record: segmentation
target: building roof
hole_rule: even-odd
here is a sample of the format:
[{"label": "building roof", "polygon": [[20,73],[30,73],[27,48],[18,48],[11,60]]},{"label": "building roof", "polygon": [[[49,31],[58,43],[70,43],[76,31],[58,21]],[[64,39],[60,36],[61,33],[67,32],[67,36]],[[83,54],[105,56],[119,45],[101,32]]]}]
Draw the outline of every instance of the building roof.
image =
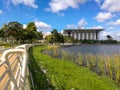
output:
[{"label": "building roof", "polygon": [[82,30],[88,31],[86,30],[95,31],[101,31],[105,29],[81,29],[77,28],[79,29],[64,29],[64,31],[74,31],[72,30],[77,31],[84,31]]}]

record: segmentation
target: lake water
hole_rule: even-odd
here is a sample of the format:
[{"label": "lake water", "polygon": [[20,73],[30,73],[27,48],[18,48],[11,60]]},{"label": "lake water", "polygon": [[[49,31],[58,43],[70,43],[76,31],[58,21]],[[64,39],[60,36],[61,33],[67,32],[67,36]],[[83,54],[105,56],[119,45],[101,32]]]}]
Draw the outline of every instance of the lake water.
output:
[{"label": "lake water", "polygon": [[73,53],[78,53],[79,52],[83,54],[89,53],[96,54],[109,54],[107,55],[116,54],[120,54],[120,45],[79,45],[81,46],[77,46],[65,47],[61,49],[69,51]]},{"label": "lake water", "polygon": [[[62,54],[62,50],[70,52],[75,55],[79,54],[77,53],[85,54],[83,55],[88,54],[94,54],[94,55],[98,54],[107,55],[120,54],[120,45],[81,45],[79,46],[75,46],[65,47],[59,48],[57,51],[59,52],[59,56],[60,58]],[[53,55],[54,51],[55,50],[45,50],[42,52],[50,55],[51,56],[55,56]]]}]

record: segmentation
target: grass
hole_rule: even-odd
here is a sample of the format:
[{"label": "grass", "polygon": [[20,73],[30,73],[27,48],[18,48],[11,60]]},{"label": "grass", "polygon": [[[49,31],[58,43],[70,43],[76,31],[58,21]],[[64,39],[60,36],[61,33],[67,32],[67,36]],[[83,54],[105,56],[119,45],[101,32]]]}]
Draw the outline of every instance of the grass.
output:
[{"label": "grass", "polygon": [[12,45],[6,42],[0,42],[0,47],[7,48],[15,46],[16,45]]},{"label": "grass", "polygon": [[41,53],[42,49],[43,50],[48,48],[44,46],[36,46],[38,47],[34,47],[29,50],[29,55],[30,59],[29,64],[29,68],[32,74],[34,83],[34,87],[31,86],[31,90],[47,90],[45,89],[54,90],[119,90],[120,88],[116,83],[115,85],[115,81],[112,80],[103,76],[100,76],[95,73],[94,73],[87,68],[79,66],[67,60],[64,60],[53,58],[48,55]]},{"label": "grass", "polygon": [[[49,52],[47,53],[53,57],[62,58],[62,59],[70,61],[74,63],[79,66],[83,66],[88,68],[92,71],[97,73],[99,75],[106,76],[110,78],[111,79],[116,81],[116,83],[120,84],[120,54],[107,55],[105,54],[98,54],[96,55],[88,53],[86,54],[79,53],[75,55],[75,53],[70,53],[72,52],[65,50],[61,50],[60,52],[60,49],[56,48],[55,47],[56,51],[55,49],[52,54],[49,54]],[[61,56],[61,57],[58,56],[62,55]]]}]

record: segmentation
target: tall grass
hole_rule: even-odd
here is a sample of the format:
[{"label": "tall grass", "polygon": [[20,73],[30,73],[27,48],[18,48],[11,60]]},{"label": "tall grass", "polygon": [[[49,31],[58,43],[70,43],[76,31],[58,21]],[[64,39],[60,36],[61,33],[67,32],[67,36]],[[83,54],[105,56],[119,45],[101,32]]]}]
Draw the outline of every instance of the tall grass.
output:
[{"label": "tall grass", "polygon": [[[55,58],[53,58],[45,54],[41,53],[42,50],[47,48],[42,46],[40,47],[36,46],[38,47],[34,47],[29,50],[29,57],[30,59],[29,68],[33,76],[34,88],[31,88],[31,90],[119,90],[118,84],[117,86],[115,83],[115,81],[111,80],[110,79],[103,76],[100,76],[95,73],[91,72],[88,68],[85,68],[81,66],[77,66],[80,65],[84,65],[83,62],[85,63],[86,62],[82,61],[84,57],[77,59],[74,61],[78,64],[77,65],[67,60],[62,60]],[[43,73],[43,69],[46,70],[46,73]],[[73,54],[70,57],[73,57],[73,59],[75,58]],[[82,56],[84,55],[80,54],[78,55]],[[69,58],[70,61],[71,58]],[[64,53],[66,54],[65,51]],[[94,65],[93,63],[92,65]]]},{"label": "tall grass", "polygon": [[62,50],[60,55],[60,51],[56,51],[59,49],[54,49],[54,53],[53,53],[54,55],[52,56],[59,57],[57,56],[61,55],[61,58],[65,60],[68,60],[80,66],[84,66],[89,68],[91,70],[95,72],[99,75],[103,75],[108,77],[114,80],[118,83],[120,83],[120,54],[116,54],[109,56],[111,55],[107,55],[97,54],[96,55],[90,54],[84,54],[78,53],[76,56],[75,54],[70,52],[66,50]]}]

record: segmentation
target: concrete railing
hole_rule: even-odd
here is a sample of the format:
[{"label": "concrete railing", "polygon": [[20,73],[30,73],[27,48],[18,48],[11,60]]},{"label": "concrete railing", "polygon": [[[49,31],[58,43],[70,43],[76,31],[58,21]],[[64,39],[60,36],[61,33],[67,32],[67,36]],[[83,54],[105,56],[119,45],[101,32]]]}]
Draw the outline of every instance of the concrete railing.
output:
[{"label": "concrete railing", "polygon": [[27,52],[28,48],[32,45],[25,44],[27,45],[22,45],[14,48],[12,49],[6,50],[3,54],[1,58],[2,62],[0,64],[0,90],[25,90],[26,72],[27,74],[28,54]]}]

